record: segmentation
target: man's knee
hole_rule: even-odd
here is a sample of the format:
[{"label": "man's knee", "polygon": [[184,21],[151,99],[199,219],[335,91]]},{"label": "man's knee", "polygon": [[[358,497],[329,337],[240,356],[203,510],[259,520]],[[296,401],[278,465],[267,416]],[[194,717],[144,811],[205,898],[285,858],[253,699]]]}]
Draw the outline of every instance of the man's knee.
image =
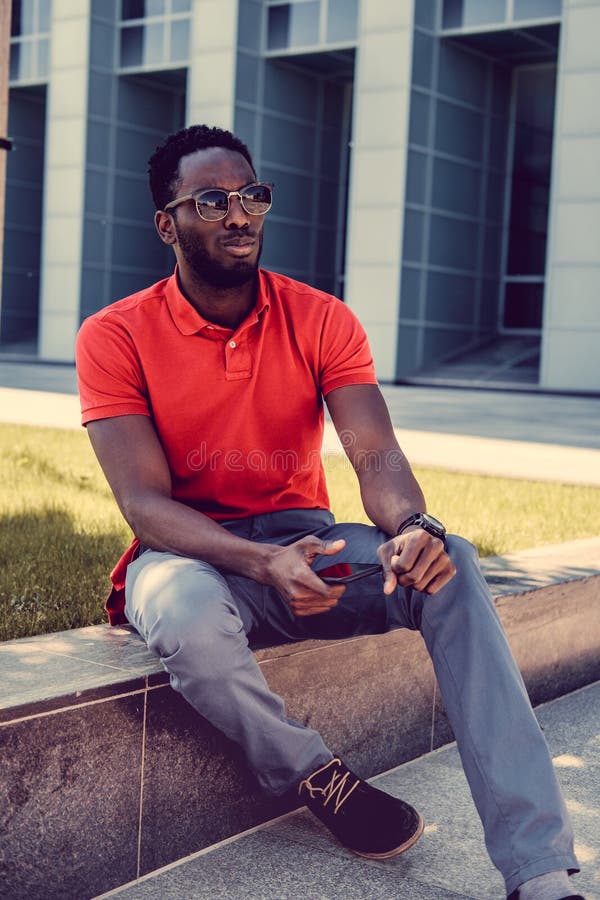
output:
[{"label": "man's knee", "polygon": [[461,570],[473,570],[479,568],[478,555],[476,547],[468,540],[458,535],[452,534],[448,534],[446,540],[446,550],[457,570],[457,574]]},{"label": "man's knee", "polygon": [[446,597],[449,603],[449,610],[464,617],[464,622],[467,622],[469,608],[476,614],[483,608],[491,604],[491,600],[488,587],[479,564],[479,559],[476,547],[469,541],[457,535],[448,535],[446,543],[447,551],[456,569],[456,574],[440,593]]},{"label": "man's knee", "polygon": [[158,603],[155,621],[148,635],[148,646],[166,660],[176,656],[192,661],[195,667],[215,672],[226,663],[230,646],[234,645],[243,631],[243,625],[232,600],[219,592],[219,595],[205,595],[192,603]]},{"label": "man's knee", "polygon": [[225,579],[215,570],[198,561],[179,559],[150,562],[136,575],[135,582],[130,585],[130,601],[126,610],[131,621],[145,636],[149,648],[165,659],[178,654],[195,655],[200,662],[208,657],[217,657],[228,636],[239,634],[243,626],[238,612]]}]

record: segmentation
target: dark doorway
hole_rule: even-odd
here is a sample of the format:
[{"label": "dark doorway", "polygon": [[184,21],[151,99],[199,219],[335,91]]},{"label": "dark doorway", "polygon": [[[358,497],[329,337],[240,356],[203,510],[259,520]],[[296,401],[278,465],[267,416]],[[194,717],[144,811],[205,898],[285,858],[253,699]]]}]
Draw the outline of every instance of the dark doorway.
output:
[{"label": "dark doorway", "polygon": [[511,119],[510,163],[507,190],[507,225],[505,233],[503,292],[500,331],[541,332],[542,319],[553,135],[556,73],[556,64],[549,63],[541,65],[526,65],[515,68],[513,75],[513,89]]}]

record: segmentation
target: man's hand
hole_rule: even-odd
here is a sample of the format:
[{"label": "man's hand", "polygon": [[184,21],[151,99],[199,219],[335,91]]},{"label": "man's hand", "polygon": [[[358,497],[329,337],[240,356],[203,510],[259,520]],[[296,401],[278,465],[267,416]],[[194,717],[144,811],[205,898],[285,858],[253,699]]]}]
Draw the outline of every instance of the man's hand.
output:
[{"label": "man's hand", "polygon": [[323,541],[315,536],[309,535],[285,547],[273,549],[273,553],[268,565],[267,583],[274,587],[287,602],[296,616],[306,616],[325,612],[336,606],[345,589],[343,585],[327,586],[310,567],[318,555],[334,555],[345,547],[345,540]]},{"label": "man's hand", "polygon": [[443,542],[422,529],[416,528],[405,531],[402,535],[398,535],[379,547],[378,553],[384,572],[384,593],[390,595],[399,584],[432,595],[436,593],[450,581],[456,572],[454,565],[445,551]]}]

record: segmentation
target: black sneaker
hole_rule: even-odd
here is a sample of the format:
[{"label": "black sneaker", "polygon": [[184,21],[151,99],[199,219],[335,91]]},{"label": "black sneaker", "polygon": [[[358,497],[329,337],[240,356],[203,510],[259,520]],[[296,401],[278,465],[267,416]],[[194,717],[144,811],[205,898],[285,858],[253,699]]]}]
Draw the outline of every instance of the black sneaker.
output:
[{"label": "black sneaker", "polygon": [[337,757],[328,762],[299,783],[298,793],[308,807],[347,848],[362,856],[374,859],[386,859],[400,854],[415,844],[423,832],[424,826],[423,819],[415,809],[408,804],[381,791],[359,778]]},{"label": "black sneaker", "polygon": [[[563,900],[586,900],[582,895],[568,895],[560,899]],[[507,900],[519,900],[519,893],[518,889],[513,892],[508,896]]]}]

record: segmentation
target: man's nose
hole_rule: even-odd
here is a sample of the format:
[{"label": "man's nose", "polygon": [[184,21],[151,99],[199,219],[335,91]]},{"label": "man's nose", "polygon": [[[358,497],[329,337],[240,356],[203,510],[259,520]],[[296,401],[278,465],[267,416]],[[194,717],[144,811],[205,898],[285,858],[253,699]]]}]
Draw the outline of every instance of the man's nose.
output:
[{"label": "man's nose", "polygon": [[241,197],[234,195],[229,197],[229,207],[227,215],[225,218],[225,227],[232,228],[242,228],[249,225],[249,215],[244,209],[241,202]]}]

